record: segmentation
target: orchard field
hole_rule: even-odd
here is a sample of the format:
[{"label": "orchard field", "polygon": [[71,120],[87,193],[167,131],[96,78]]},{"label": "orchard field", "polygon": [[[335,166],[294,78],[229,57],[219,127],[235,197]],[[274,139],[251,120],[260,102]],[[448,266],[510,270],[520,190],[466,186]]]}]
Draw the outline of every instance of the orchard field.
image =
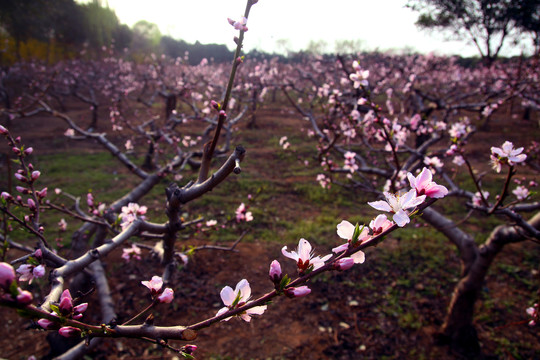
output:
[{"label": "orchard field", "polygon": [[[198,66],[189,65],[187,59],[152,56],[136,63],[110,51],[104,58],[71,60],[52,65],[19,62],[1,72],[2,158],[0,165],[2,260],[17,269],[27,263],[26,279],[18,278],[19,287],[30,292],[30,303],[3,287],[0,339],[1,357],[9,359],[54,358],[76,344],[77,354],[68,352],[58,358],[135,359],[172,359],[190,355],[186,343],[198,346],[193,355],[199,359],[453,359],[457,358],[524,359],[540,358],[540,340],[534,304],[540,302],[538,186],[540,139],[538,58],[497,61],[490,67],[460,63],[457,58],[414,55],[364,54],[346,57],[300,57],[292,59],[236,58],[232,65],[203,60]],[[267,308],[247,322],[250,303],[226,304],[226,312],[247,305],[223,322],[223,287],[236,285],[243,278],[250,282],[253,303]],[[284,257],[303,238],[310,242],[315,255],[335,254],[319,267],[315,257],[307,268]],[[60,325],[72,329],[62,334],[47,313],[61,306],[68,287],[74,299]],[[174,294],[174,299],[162,299],[162,288],[152,295],[142,283],[156,274]],[[416,204],[394,208],[390,197],[412,187]],[[271,261],[278,260],[293,282],[268,279]],[[188,326],[181,339],[152,331],[177,325]],[[360,224],[348,238],[335,230],[343,220]],[[429,173],[438,185],[421,190],[420,177]],[[129,334],[126,322],[151,304],[150,309],[131,323],[139,327]],[[89,303],[80,322],[73,304]],[[374,227],[369,223],[386,210],[385,224]],[[77,345],[81,339],[92,339],[91,346]],[[292,291],[309,286],[308,294]],[[365,262],[356,258],[365,248]],[[36,323],[41,317],[54,324]],[[348,247],[335,250],[345,240]]]}]

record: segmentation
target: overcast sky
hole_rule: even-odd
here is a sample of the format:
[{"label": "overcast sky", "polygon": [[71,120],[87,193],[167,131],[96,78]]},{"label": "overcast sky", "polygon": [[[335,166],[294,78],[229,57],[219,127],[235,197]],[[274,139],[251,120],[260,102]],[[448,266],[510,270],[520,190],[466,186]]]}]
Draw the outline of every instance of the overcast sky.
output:
[{"label": "overcast sky", "polygon": [[[283,49],[278,46],[278,40],[287,39],[289,50],[296,51],[305,49],[310,40],[317,41],[322,40],[328,43],[327,50],[333,51],[336,40],[361,40],[364,50],[396,50],[407,48],[423,53],[434,52],[440,54],[458,54],[464,56],[478,55],[476,49],[465,42],[448,42],[439,34],[429,34],[418,30],[414,24],[417,17],[416,13],[405,7],[407,0],[260,0],[252,8],[245,40],[245,50],[257,49],[268,52],[279,52]],[[141,19],[157,24],[163,35],[167,35],[190,42],[213,43],[226,44],[231,50],[234,45],[232,39],[236,33],[227,21],[227,17],[238,19],[244,13],[246,0],[146,0],[106,0],[110,8],[114,9],[121,22],[131,26]]]}]

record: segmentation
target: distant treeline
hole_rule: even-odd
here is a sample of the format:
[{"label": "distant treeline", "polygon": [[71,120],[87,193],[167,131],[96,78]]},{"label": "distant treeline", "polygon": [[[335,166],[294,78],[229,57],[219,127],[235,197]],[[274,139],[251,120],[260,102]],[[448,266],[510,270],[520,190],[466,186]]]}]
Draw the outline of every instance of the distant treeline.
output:
[{"label": "distant treeline", "polygon": [[124,54],[132,56],[134,60],[139,60],[150,54],[163,54],[173,57],[183,57],[188,51],[191,64],[199,63],[204,57],[218,62],[231,60],[232,54],[225,45],[210,44],[206,45],[198,43],[192,44],[166,36],[162,36],[157,25],[141,20],[131,28],[121,23],[113,10],[99,0],[81,4],[71,0],[1,0],[0,5],[0,65],[7,65],[16,61],[34,59],[44,60],[52,63],[63,59],[77,57],[99,57],[105,54]]}]

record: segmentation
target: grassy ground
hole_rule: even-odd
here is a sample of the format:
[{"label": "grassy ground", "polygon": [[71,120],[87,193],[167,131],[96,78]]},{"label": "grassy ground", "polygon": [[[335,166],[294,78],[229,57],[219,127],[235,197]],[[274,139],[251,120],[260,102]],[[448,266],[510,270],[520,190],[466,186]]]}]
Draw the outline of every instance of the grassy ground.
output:
[{"label": "grassy ground", "polygon": [[[269,358],[350,359],[365,358],[388,359],[411,359],[454,358],[445,347],[434,346],[433,336],[441,324],[454,286],[459,279],[460,263],[456,249],[441,235],[417,220],[407,228],[394,232],[382,245],[368,250],[366,263],[346,272],[320,276],[311,285],[313,291],[310,296],[293,301],[279,298],[269,308],[268,313],[248,324],[233,320],[202,332],[196,342],[201,348],[200,357],[210,359],[256,359]],[[289,274],[294,272],[293,264],[281,258],[281,246],[296,247],[299,238],[304,237],[314,244],[317,253],[327,253],[340,242],[335,232],[336,224],[343,220],[365,223],[377,213],[365,203],[374,200],[372,195],[351,192],[336,185],[325,191],[314,179],[319,170],[313,157],[313,145],[306,142],[300,130],[302,122],[286,111],[266,109],[260,114],[257,129],[243,129],[236,135],[235,144],[243,144],[247,150],[242,173],[229,179],[213,191],[185,207],[182,214],[187,220],[202,217],[228,223],[228,228],[204,232],[188,231],[183,235],[179,246],[232,243],[243,230],[250,230],[236,253],[198,252],[177,276],[177,303],[155,315],[159,323],[192,322],[214,314],[220,306],[219,291],[225,285],[233,285],[242,278],[248,278],[256,296],[271,289],[271,284],[266,280],[269,262],[278,257]],[[502,359],[525,359],[540,358],[540,338],[537,329],[526,326],[525,308],[531,305],[538,287],[538,271],[539,247],[530,243],[510,245],[492,267],[476,312],[475,322],[485,354]],[[45,175],[38,186],[48,186],[51,200],[69,203],[63,197],[52,194],[56,186],[83,199],[89,190],[99,202],[111,203],[138,183],[129,172],[118,165],[110,155],[95,148],[72,147],[61,138],[45,152],[36,147],[33,163]],[[143,307],[147,300],[140,293],[140,280],[160,271],[159,264],[149,258],[138,265],[122,263],[117,252],[109,262],[109,271],[119,274],[111,285],[119,301],[129,299],[128,304],[119,311],[119,316],[128,316],[130,309]],[[173,358],[170,353],[141,342],[112,341],[93,356],[97,358]],[[12,334],[2,326],[3,339],[10,344],[10,359],[24,358],[31,354],[42,355],[46,350],[35,341],[14,341],[13,336],[33,339],[35,331]],[[149,207],[148,218],[155,222],[166,221],[163,214],[164,190],[170,180],[164,180],[140,203]],[[496,218],[471,217],[467,226],[481,242],[500,221]],[[233,224],[234,211],[241,202],[248,204],[255,217],[250,224]],[[458,219],[468,211],[456,201],[445,200],[438,205]],[[48,232],[54,233],[55,225],[64,215],[46,212],[42,218]],[[47,290],[47,282],[40,280],[31,285],[35,293],[42,294]],[[71,232],[77,229],[78,221],[70,222],[62,243],[67,246]],[[279,137],[289,136],[291,148],[285,152],[278,144]],[[31,241],[26,233],[16,232],[12,236],[19,241]],[[182,185],[195,175],[188,172],[178,185]],[[458,180],[465,182],[466,177],[458,173]]]}]

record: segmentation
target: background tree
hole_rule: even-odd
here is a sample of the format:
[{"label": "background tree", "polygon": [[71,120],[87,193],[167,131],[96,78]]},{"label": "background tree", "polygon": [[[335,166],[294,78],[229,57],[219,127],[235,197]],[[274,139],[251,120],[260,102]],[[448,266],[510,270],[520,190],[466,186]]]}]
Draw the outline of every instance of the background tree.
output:
[{"label": "background tree", "polygon": [[[416,23],[420,28],[446,31],[460,39],[467,39],[475,45],[486,65],[490,66],[499,54],[506,40],[513,38],[517,43],[521,39],[523,32],[528,32],[528,26],[534,27],[529,19],[533,17],[531,13],[538,11],[539,0],[526,0],[520,1],[502,0],[410,0],[406,6],[420,13]],[[527,4],[526,11],[522,6]]]}]

